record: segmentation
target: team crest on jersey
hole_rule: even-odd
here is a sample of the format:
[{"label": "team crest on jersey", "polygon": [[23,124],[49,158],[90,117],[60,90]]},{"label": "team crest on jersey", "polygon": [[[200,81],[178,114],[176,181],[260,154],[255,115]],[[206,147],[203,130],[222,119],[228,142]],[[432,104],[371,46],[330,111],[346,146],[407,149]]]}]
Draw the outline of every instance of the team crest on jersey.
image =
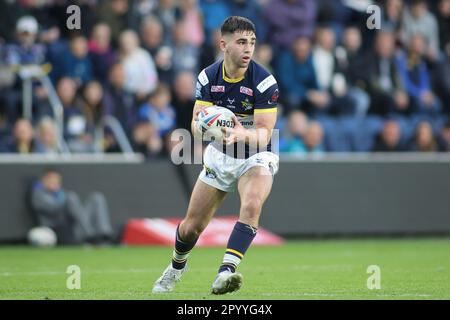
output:
[{"label": "team crest on jersey", "polygon": [[225,92],[225,87],[223,86],[211,86],[211,92],[217,93],[220,92]]},{"label": "team crest on jersey", "polygon": [[243,101],[241,101],[242,107],[243,107],[245,111],[249,110],[253,108],[253,104],[251,103],[250,102],[248,98],[247,98]]},{"label": "team crest on jersey", "polygon": [[249,88],[242,86],[240,88],[240,92],[245,94],[249,96],[253,96],[253,90]]}]

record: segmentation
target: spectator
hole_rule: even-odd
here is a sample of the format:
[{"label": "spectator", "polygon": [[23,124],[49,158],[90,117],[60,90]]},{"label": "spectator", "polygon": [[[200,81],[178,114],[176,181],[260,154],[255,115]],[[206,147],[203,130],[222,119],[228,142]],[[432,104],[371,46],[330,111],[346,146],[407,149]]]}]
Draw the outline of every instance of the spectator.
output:
[{"label": "spectator", "polygon": [[88,82],[92,79],[92,65],[88,55],[88,43],[86,38],[82,34],[77,34],[70,40],[69,47],[69,52],[64,53],[62,64],[63,62],[61,77],[69,77],[75,80],[78,86],[82,86]]},{"label": "spectator", "polygon": [[280,152],[293,154],[298,153],[303,153],[305,149],[304,140],[306,133],[308,129],[308,120],[307,115],[300,111],[293,111],[289,114],[288,119],[287,127],[288,133],[284,134],[280,142]]},{"label": "spectator", "polygon": [[176,128],[184,128],[190,132],[191,128],[191,123],[192,117],[193,107],[195,103],[195,92],[196,76],[194,73],[187,71],[178,73],[175,77],[173,88],[173,98],[172,102],[174,107],[176,111]]},{"label": "spectator", "polygon": [[440,134],[438,142],[439,142],[439,150],[442,152],[450,152],[450,121],[447,121],[442,128]]},{"label": "spectator", "polygon": [[147,16],[142,22],[140,28],[140,34],[142,41],[142,47],[150,53],[152,57],[155,57],[155,61],[158,67],[158,60],[156,57],[160,48],[164,45],[163,40],[163,29],[161,24],[159,20],[154,16]]},{"label": "spectator", "polygon": [[108,82],[105,88],[102,105],[103,113],[105,115],[114,116],[119,121],[129,138],[131,137],[132,129],[135,124],[136,118],[136,100],[133,94],[125,90],[125,83],[126,79],[125,72],[123,65],[119,63],[115,63],[109,71],[109,75]]},{"label": "spectator", "polygon": [[355,103],[348,94],[348,85],[344,76],[336,60],[335,51],[336,43],[334,30],[326,26],[322,26],[317,29],[315,46],[312,53],[312,57],[317,81],[320,89],[328,94],[328,102],[319,110],[315,108],[314,113],[332,112],[338,114],[356,114],[356,108]]},{"label": "spectator", "polygon": [[32,125],[29,120],[25,119],[18,119],[15,124],[13,130],[13,136],[7,141],[5,146],[3,152],[7,153],[30,154],[36,152],[36,143],[34,137],[34,130]]},{"label": "spectator", "polygon": [[450,0],[440,0],[439,2],[437,15],[439,32],[439,40],[441,52],[447,52],[448,55],[450,55]]},{"label": "spectator", "polygon": [[427,65],[422,59],[425,49],[424,38],[420,35],[415,35],[410,38],[410,42],[407,54],[400,54],[398,60],[398,68],[400,72],[401,80],[410,99],[412,105],[416,113],[431,114],[435,115],[439,112],[441,107],[439,102],[434,94],[431,90],[430,76],[430,72]]},{"label": "spectator", "polygon": [[[281,52],[279,56],[277,71],[280,88],[283,93],[282,100],[286,106],[287,112],[297,109],[308,110],[310,105],[320,108],[328,103],[328,95],[324,92],[320,92],[312,59],[311,52],[311,42],[308,38],[300,37],[294,41],[291,52]],[[312,100],[308,100],[312,97],[317,99]]]},{"label": "spectator", "polygon": [[[186,30],[188,29],[186,24],[182,22],[177,22],[173,27],[172,32],[173,36],[172,55],[172,69],[173,75],[182,71],[189,71],[197,74],[199,73],[198,66],[199,53],[197,48],[190,44],[187,40],[187,35]],[[172,81],[168,82],[172,84]]]},{"label": "spectator", "polygon": [[38,126],[36,144],[36,152],[43,154],[55,154],[59,153],[58,142],[58,130],[56,124],[52,118],[48,117],[43,117],[40,121]]},{"label": "spectator", "polygon": [[421,34],[424,36],[426,44],[426,51],[425,55],[427,59],[434,62],[438,59],[440,47],[439,40],[439,32],[436,18],[428,9],[426,0],[411,0],[409,7],[404,13],[403,18],[402,31],[402,40],[405,46],[407,47],[414,35]]},{"label": "spectator", "polygon": [[99,22],[106,23],[109,27],[111,31],[111,38],[113,47],[116,47],[119,42],[119,37],[123,30],[127,29],[130,25],[129,8],[129,0],[112,0],[110,1],[103,1],[99,8]]},{"label": "spectator", "polygon": [[149,53],[139,46],[139,40],[137,35],[134,31],[126,30],[120,36],[120,61],[124,68],[125,74],[125,80],[124,84],[126,90],[136,95],[137,99],[142,100],[155,89],[158,81],[158,77],[153,60]]},{"label": "spectator", "polygon": [[170,133],[175,128],[176,120],[175,112],[173,106],[170,104],[171,96],[169,88],[165,85],[161,83],[157,87],[154,92],[149,98],[147,103],[140,107],[139,112],[139,121],[142,122],[148,121],[157,131],[159,136],[165,143],[166,151],[170,152],[171,148],[170,141]]},{"label": "spectator", "polygon": [[399,125],[396,121],[392,120],[387,120],[384,124],[381,132],[377,139],[376,143],[374,147],[373,151],[378,152],[395,152],[406,151],[402,145],[401,140],[401,130]]},{"label": "spectator", "polygon": [[218,29],[219,29],[224,20],[230,15],[230,11],[224,0],[200,0],[200,9],[202,14],[203,20],[203,25],[205,33],[205,42],[209,43],[213,42],[213,33]]},{"label": "spectator", "polygon": [[172,67],[172,54],[173,56],[172,48],[167,44],[163,44],[163,28],[161,23],[155,16],[147,16],[142,22],[140,30],[140,35],[143,42],[143,47],[153,57],[159,80],[170,84],[172,73],[171,75]]},{"label": "spectator", "polygon": [[246,18],[251,20],[255,25],[257,31],[256,35],[258,42],[265,42],[267,37],[267,25],[262,18],[263,14],[263,8],[261,4],[256,0],[232,0],[227,2],[228,6],[230,9],[230,15],[238,16],[242,16]]},{"label": "spectator", "polygon": [[186,0],[180,2],[180,7],[182,14],[182,20],[186,27],[186,41],[191,45],[197,48],[201,47],[205,40],[205,36],[203,28],[201,12],[199,7],[198,0]]},{"label": "spectator", "polygon": [[[46,61],[46,47],[41,43],[39,43],[37,38],[39,26],[35,18],[31,16],[23,16],[17,21],[16,28],[16,42],[7,44],[5,50],[5,56],[0,58],[0,60],[4,60],[7,66],[17,70],[19,66],[28,65],[43,65]],[[11,87],[2,93],[7,117],[11,124],[17,120],[22,109],[22,86],[18,76],[16,79],[11,82]],[[38,90],[38,86],[34,85],[35,90]],[[10,71],[2,70],[2,72],[7,73]]]},{"label": "spectator", "polygon": [[374,52],[367,53],[364,63],[364,78],[365,85],[370,95],[371,103],[370,112],[381,115],[386,115],[394,110],[407,110],[409,107],[409,99],[407,94],[401,81],[401,76],[396,63],[394,55],[395,51],[395,41],[394,34],[390,31],[386,31],[382,30],[377,33]]},{"label": "spectator", "polygon": [[425,121],[419,123],[416,129],[416,134],[414,140],[410,143],[409,151],[424,152],[434,152],[438,151],[438,145],[435,138],[434,139],[433,130],[431,124]]},{"label": "spectator", "polygon": [[382,11],[383,15],[381,23],[382,29],[396,33],[396,38],[401,36],[402,18],[402,14],[404,10],[404,5],[403,0],[386,0],[383,5],[383,9]]},{"label": "spectator", "polygon": [[171,31],[176,22],[180,20],[181,16],[180,10],[176,4],[174,0],[158,0],[158,4],[155,10],[155,16],[157,16],[161,22],[163,29],[163,43],[168,44],[173,42],[172,35]]},{"label": "spectator", "polygon": [[24,65],[35,64],[40,65],[44,63],[46,59],[46,53],[45,46],[37,41],[37,38],[39,26],[35,18],[31,16],[24,16],[17,21],[16,28],[16,38],[17,42],[13,44],[9,44],[7,47],[6,58],[7,64],[12,65]]},{"label": "spectator", "polygon": [[99,23],[94,26],[91,36],[91,38],[88,43],[89,53],[89,57],[92,64],[93,77],[97,80],[104,84],[107,80],[108,72],[111,67],[115,62],[117,58],[111,46],[111,35],[110,29],[108,25],[104,23]]},{"label": "spectator", "polygon": [[99,192],[92,192],[83,204],[78,195],[73,191],[67,191],[62,185],[62,177],[60,173],[52,169],[48,169],[42,175],[40,179],[33,186],[31,194],[31,205],[38,218],[39,225],[51,228],[56,233],[59,244],[103,243],[112,241],[114,236],[110,221],[110,216],[107,202],[104,195]]},{"label": "spectator", "polygon": [[272,48],[269,44],[265,43],[259,43],[256,48],[255,51],[254,56],[254,60],[264,67],[265,69],[271,73],[275,72],[274,71],[272,65],[273,56],[273,52]]},{"label": "spectator", "polygon": [[309,153],[319,154],[325,152],[324,141],[324,132],[321,124],[317,121],[313,121],[308,124],[307,129],[305,133],[304,140],[304,152]]},{"label": "spectator", "polygon": [[97,81],[90,81],[85,87],[83,91],[82,101],[81,106],[81,110],[86,120],[87,127],[87,131],[93,135],[96,129],[101,123],[102,118],[103,114],[102,105],[102,98],[104,94],[102,85]]},{"label": "spectator", "polygon": [[368,111],[370,104],[370,98],[365,90],[364,83],[361,79],[364,68],[363,61],[362,36],[360,30],[354,26],[350,26],[344,29],[342,40],[342,45],[336,48],[335,54],[336,58],[337,69],[342,72],[348,85],[348,94],[349,96],[355,104],[354,114],[360,117],[365,116]]},{"label": "spectator", "polygon": [[64,136],[68,144],[70,151],[78,153],[88,153],[94,151],[93,135],[89,132],[86,119],[81,109],[81,104],[79,99],[77,99],[77,86],[74,80],[66,77],[58,81],[57,88],[57,93],[60,99],[64,109]]},{"label": "spectator", "polygon": [[212,36],[209,42],[205,42],[202,48],[200,55],[200,71],[217,61],[223,59],[223,53],[220,48],[221,33],[220,29],[213,30]]},{"label": "spectator", "polygon": [[133,143],[135,152],[141,153],[143,155],[148,159],[152,159],[157,158],[161,156],[163,151],[164,143],[159,135],[157,128],[151,124],[147,121],[143,122],[139,122],[134,128],[133,135]]},{"label": "spectator", "polygon": [[268,34],[268,40],[274,47],[276,54],[279,49],[289,50],[294,40],[300,37],[307,37],[309,38],[313,36],[317,10],[315,1],[311,0],[271,0],[267,5],[264,12],[264,16],[267,24],[267,29],[271,31]]}]

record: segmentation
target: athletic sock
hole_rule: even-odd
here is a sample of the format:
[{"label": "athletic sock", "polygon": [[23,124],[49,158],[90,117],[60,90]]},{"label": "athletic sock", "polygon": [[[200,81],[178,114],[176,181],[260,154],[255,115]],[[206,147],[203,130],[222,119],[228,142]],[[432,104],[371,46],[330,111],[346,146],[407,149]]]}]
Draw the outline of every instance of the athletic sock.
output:
[{"label": "athletic sock", "polygon": [[181,239],[179,232],[179,224],[176,231],[176,236],[175,245],[172,256],[172,267],[175,269],[180,270],[184,268],[185,266],[190,252],[195,245],[198,239],[199,238],[197,238],[192,241],[185,241]]},{"label": "athletic sock", "polygon": [[228,270],[234,272],[241,261],[245,253],[256,235],[257,229],[249,225],[242,223],[238,221],[235,225],[228,242],[226,251],[223,260],[222,264],[219,269],[218,273]]}]

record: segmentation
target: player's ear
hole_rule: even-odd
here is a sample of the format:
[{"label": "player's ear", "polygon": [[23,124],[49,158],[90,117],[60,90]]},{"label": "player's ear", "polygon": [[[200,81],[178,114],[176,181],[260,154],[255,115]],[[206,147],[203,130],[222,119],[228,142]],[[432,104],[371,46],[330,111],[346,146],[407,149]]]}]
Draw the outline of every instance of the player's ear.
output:
[{"label": "player's ear", "polygon": [[219,43],[220,49],[223,52],[225,52],[226,48],[226,43],[227,43],[224,37],[223,36],[220,40],[220,45]]}]

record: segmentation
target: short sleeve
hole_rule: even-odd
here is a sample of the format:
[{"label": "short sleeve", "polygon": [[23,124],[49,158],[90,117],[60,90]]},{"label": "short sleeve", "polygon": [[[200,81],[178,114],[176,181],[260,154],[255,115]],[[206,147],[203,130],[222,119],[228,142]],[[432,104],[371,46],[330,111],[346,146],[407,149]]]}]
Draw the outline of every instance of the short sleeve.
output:
[{"label": "short sleeve", "polygon": [[255,114],[262,113],[268,113],[277,111],[277,106],[279,94],[279,90],[278,85],[273,75],[269,75],[256,86],[256,91],[254,111]]},{"label": "short sleeve", "polygon": [[211,85],[208,77],[205,70],[203,70],[199,75],[197,80],[196,87],[196,95],[195,93],[196,100],[196,104],[200,104],[205,106],[209,106],[213,105],[213,104],[210,92],[210,87]]}]

